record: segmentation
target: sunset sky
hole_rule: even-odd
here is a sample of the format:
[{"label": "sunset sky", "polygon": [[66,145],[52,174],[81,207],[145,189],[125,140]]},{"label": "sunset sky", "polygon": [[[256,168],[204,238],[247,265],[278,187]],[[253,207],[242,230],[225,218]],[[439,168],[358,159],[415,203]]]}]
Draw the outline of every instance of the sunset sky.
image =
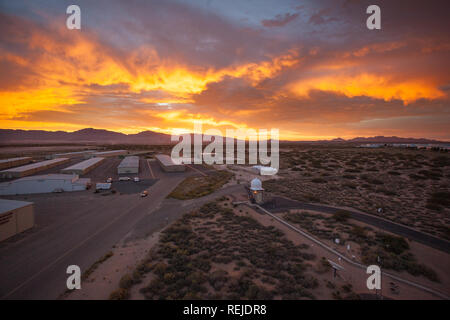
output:
[{"label": "sunset sky", "polygon": [[[450,140],[450,6],[448,1],[428,1],[278,0],[100,1],[57,0],[49,1],[0,1],[0,129],[32,129],[73,131],[89,127],[132,133],[148,130],[170,133],[172,129],[192,131],[194,120],[201,120],[204,128],[247,128],[264,129],[279,128],[281,139],[304,140],[343,138],[377,135],[432,138]],[[72,3],[81,7],[81,30],[67,30],[65,9]],[[366,7],[377,3],[381,9],[381,30],[367,30],[366,25]]]}]

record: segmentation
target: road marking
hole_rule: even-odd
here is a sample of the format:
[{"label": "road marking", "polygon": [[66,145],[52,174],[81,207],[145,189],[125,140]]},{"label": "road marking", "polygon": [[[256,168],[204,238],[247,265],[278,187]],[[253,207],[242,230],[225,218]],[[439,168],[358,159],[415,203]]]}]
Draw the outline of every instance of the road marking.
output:
[{"label": "road marking", "polygon": [[149,168],[152,178],[155,179],[155,177],[151,168],[150,162],[147,158],[147,164]]},{"label": "road marking", "polygon": [[186,166],[200,173],[201,175],[206,176],[208,175],[203,172],[189,165],[185,164]]},{"label": "road marking", "polygon": [[118,220],[129,213],[134,209],[140,205],[136,205],[136,206],[131,208],[115,218],[98,230],[93,234],[81,242],[76,246],[67,251],[45,267],[18,286],[2,297],[0,298],[3,299],[9,296],[17,291],[43,273],[52,267],[58,262],[77,249],[78,249],[88,242],[90,240],[105,230]]}]

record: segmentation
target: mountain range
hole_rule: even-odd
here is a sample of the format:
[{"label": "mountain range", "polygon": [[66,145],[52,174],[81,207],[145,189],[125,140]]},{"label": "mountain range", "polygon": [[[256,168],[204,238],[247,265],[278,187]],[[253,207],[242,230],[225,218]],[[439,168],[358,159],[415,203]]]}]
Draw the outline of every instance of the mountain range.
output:
[{"label": "mountain range", "polygon": [[[171,143],[171,136],[167,134],[150,131],[145,131],[134,134],[127,134],[101,129],[86,128],[74,132],[35,130],[26,130],[0,129],[0,144],[46,143],[83,143],[106,144],[137,144],[158,145]],[[314,142],[329,143],[423,143],[442,143],[442,141],[433,140],[422,138],[404,138],[393,136],[391,137],[379,136],[373,137],[359,137],[347,140],[340,138],[331,140],[309,141],[287,141],[285,142],[297,143],[306,142],[310,143]]]}]

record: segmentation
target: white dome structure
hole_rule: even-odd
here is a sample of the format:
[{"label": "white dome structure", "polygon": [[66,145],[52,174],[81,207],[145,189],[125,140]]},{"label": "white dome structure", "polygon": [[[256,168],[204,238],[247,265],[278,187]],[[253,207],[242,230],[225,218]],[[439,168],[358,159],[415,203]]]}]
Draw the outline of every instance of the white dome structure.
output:
[{"label": "white dome structure", "polygon": [[250,190],[255,191],[263,191],[262,184],[261,180],[257,178],[255,178],[251,181],[250,186]]}]

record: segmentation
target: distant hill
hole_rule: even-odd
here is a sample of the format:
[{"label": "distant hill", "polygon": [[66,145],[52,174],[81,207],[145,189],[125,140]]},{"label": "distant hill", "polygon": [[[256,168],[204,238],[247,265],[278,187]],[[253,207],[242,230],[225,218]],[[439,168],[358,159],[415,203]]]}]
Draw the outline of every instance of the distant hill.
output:
[{"label": "distant hill", "polygon": [[389,137],[381,136],[375,136],[373,137],[358,137],[346,140],[347,139],[337,138],[330,140],[305,141],[284,141],[291,143],[359,143],[363,144],[368,143],[402,143],[425,144],[432,144],[449,143],[447,142],[441,141],[423,138],[405,138],[394,136]]},{"label": "distant hill", "polygon": [[[48,143],[83,143],[106,144],[147,144],[152,145],[171,144],[171,136],[167,134],[150,131],[145,131],[134,134],[127,134],[101,129],[86,128],[74,132],[35,130],[22,130],[0,129],[0,144]],[[359,137],[347,140],[340,138],[330,140],[310,141],[281,141],[279,142],[300,143],[389,143],[444,143],[440,141],[421,138],[409,138],[376,136],[374,137]]]},{"label": "distant hill", "polygon": [[94,143],[137,144],[169,144],[171,136],[166,134],[150,131],[145,131],[135,134],[125,134],[107,130],[88,128],[73,132],[55,131],[33,130],[20,130],[0,129],[0,144],[23,143]]},{"label": "distant hill", "polygon": [[389,137],[381,136],[376,136],[374,137],[359,137],[348,140],[346,141],[349,142],[374,143],[414,143],[425,144],[440,143],[444,143],[441,141],[434,140],[422,138],[405,138],[393,136]]}]

